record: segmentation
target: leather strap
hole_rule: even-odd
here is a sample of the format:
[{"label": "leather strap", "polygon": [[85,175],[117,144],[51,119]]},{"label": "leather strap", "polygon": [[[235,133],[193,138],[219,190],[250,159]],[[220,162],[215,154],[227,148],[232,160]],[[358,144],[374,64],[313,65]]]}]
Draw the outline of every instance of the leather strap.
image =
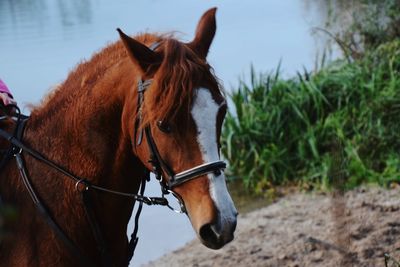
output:
[{"label": "leather strap", "polygon": [[[139,205],[137,210],[136,213],[134,221],[135,223],[134,229],[131,235],[131,238],[128,245],[127,265],[129,266],[130,262],[132,259],[134,255],[135,250],[138,243],[139,237],[136,235],[138,234],[139,222],[140,215],[143,207],[143,202],[139,202]],[[147,181],[150,179],[150,174],[146,169],[146,173],[144,178],[142,179],[140,187],[140,195],[143,196],[145,189]]]},{"label": "leather strap", "polygon": [[166,172],[166,174],[170,177],[174,177],[174,173],[172,169],[164,162],[158,150],[154,140],[151,133],[151,129],[150,126],[146,126],[145,131],[147,142],[149,147],[150,155],[150,162],[152,163],[153,167],[153,171],[156,175],[160,177],[156,178],[160,181],[162,181],[162,171]]},{"label": "leather strap", "polygon": [[[139,131],[140,124],[142,119],[142,104],[144,100],[144,93],[147,88],[151,85],[152,80],[147,80],[143,82],[141,78],[139,78],[137,87],[138,89],[138,97],[137,110],[137,114],[135,122],[134,137],[135,142],[134,147],[135,147],[141,144],[143,135],[143,131],[142,129]],[[136,132],[140,131],[139,132],[139,133]],[[136,135],[139,134],[138,136]]]},{"label": "leather strap", "polygon": [[97,248],[101,256],[103,265],[109,267],[115,266],[112,263],[112,258],[108,251],[108,249],[104,237],[100,228],[97,222],[93,207],[91,196],[91,192],[89,187],[85,187],[81,192],[81,196],[86,217],[92,231],[94,237],[97,244]]},{"label": "leather strap", "polygon": [[215,173],[219,175],[221,171],[219,170],[227,168],[226,167],[226,163],[223,161],[214,161],[216,162],[211,162],[203,164],[177,174],[168,182],[168,187],[172,188],[194,179],[200,176],[205,175],[211,173]]}]

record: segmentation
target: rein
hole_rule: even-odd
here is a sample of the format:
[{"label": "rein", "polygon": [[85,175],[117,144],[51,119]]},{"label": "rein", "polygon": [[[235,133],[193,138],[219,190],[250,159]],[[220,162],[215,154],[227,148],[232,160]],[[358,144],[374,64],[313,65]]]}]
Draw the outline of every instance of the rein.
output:
[{"label": "rein", "polygon": [[75,182],[75,189],[79,190],[80,185],[84,185],[85,190],[94,189],[99,191],[121,196],[132,198],[137,201],[143,202],[148,205],[160,205],[164,206],[168,205],[168,200],[164,198],[156,197],[147,197],[140,195],[136,194],[117,191],[109,189],[96,185],[90,183],[86,178],[82,178],[68,171],[61,166],[54,162],[46,158],[35,150],[30,148],[23,143],[22,143],[20,139],[13,135],[7,132],[0,128],[0,136],[6,139],[12,144],[15,149],[13,155],[16,156],[22,154],[22,152],[26,152],[34,158],[43,163],[55,169],[69,178]]}]

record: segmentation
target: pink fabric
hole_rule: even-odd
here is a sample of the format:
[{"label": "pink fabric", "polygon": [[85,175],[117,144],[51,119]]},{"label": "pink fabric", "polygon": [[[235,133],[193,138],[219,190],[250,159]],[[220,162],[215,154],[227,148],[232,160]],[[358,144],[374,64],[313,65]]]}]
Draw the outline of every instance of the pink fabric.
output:
[{"label": "pink fabric", "polygon": [[12,95],[10,91],[4,82],[0,79],[0,92],[6,93],[10,95],[11,97]]}]

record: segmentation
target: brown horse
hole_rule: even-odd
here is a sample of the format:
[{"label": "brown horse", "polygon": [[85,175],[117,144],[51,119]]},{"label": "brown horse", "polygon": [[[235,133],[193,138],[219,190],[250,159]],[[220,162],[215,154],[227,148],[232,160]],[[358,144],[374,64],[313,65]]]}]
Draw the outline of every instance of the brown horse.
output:
[{"label": "brown horse", "polygon": [[[26,125],[22,142],[78,177],[84,177],[89,184],[121,192],[136,194],[147,170],[152,170],[157,166],[148,159],[158,158],[158,172],[163,177],[162,185],[173,184],[168,179],[175,179],[171,190],[181,198],[197,236],[204,245],[216,250],[233,239],[237,213],[226,187],[224,174],[215,168],[222,169],[219,159],[219,137],[226,110],[226,103],[214,74],[206,59],[216,29],[215,8],[206,12],[199,21],[194,40],[189,43],[179,42],[170,35],[143,34],[132,38],[119,31],[122,41],[110,45],[93,56],[89,61],[79,64],[59,87],[52,92],[40,106],[34,108]],[[11,233],[0,243],[0,266],[81,266],[81,262],[40,216],[24,186],[15,161],[10,161],[0,173],[0,194],[4,202],[12,204],[18,212],[18,220],[9,226]],[[64,233],[96,266],[104,266],[100,253],[82,202],[80,187],[85,183],[77,183],[56,170],[44,164],[23,150],[25,165],[34,190]],[[128,241],[126,233],[135,200],[91,189],[93,213],[108,250],[113,266],[127,266]],[[149,81],[147,89],[138,94],[139,81]],[[157,151],[152,151],[151,141]],[[191,177],[186,176],[191,172],[196,172]]]}]

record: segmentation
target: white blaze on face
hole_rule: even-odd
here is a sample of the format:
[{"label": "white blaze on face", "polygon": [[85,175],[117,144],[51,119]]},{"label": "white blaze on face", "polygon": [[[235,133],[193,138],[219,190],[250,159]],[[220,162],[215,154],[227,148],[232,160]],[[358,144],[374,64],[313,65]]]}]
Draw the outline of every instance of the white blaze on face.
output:
[{"label": "white blaze on face", "polygon": [[[197,127],[198,134],[197,139],[204,163],[212,162],[219,160],[217,137],[217,116],[220,106],[216,103],[208,89],[204,88],[199,88],[195,97],[191,113]],[[224,229],[224,224],[229,223],[236,220],[236,216],[237,212],[227,189],[224,175],[222,171],[221,174],[217,176],[211,173],[208,176],[210,183],[210,194],[219,212],[220,216],[221,229]]]}]

